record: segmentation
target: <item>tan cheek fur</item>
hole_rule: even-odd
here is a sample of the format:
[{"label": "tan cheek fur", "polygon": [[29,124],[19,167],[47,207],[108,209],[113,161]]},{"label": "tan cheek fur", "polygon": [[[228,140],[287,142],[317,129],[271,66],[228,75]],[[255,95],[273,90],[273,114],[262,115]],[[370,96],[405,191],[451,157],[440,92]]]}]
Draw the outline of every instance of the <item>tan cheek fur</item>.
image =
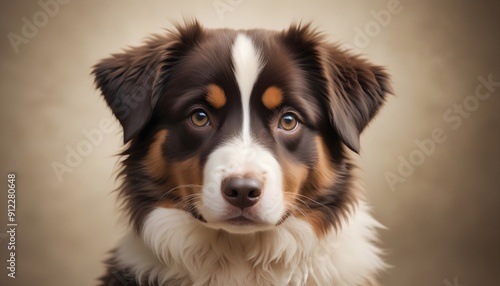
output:
[{"label": "tan cheek fur", "polygon": [[318,187],[324,187],[329,185],[336,180],[336,174],[331,162],[330,161],[330,155],[326,146],[323,140],[318,136],[315,139],[318,152],[317,157],[318,161],[313,171],[314,176],[317,183]]},{"label": "tan cheek fur", "polygon": [[145,160],[143,165],[147,173],[152,177],[156,179],[160,179],[164,177],[167,173],[167,168],[166,163],[164,157],[162,153],[162,146],[166,139],[168,133],[167,130],[160,130],[155,136],[152,144],[151,144]]},{"label": "tan cheek fur", "polygon": [[[293,189],[294,194],[285,195],[285,202],[289,204],[293,204],[298,207],[292,207],[290,210],[295,216],[300,217],[309,222],[313,228],[316,234],[320,237],[324,235],[326,231],[325,218],[320,206],[318,209],[312,209],[304,205],[304,203],[312,204],[319,203],[318,198],[326,190],[325,188],[331,185],[336,178],[335,170],[330,161],[330,155],[326,146],[322,139],[318,135],[315,139],[317,151],[317,162],[308,175],[306,167],[295,164],[287,163],[284,173],[284,180],[287,192]],[[303,187],[307,184],[307,188]]]},{"label": "tan cheek fur", "polygon": [[180,195],[185,198],[189,195],[201,193],[203,180],[202,172],[198,157],[192,158],[184,161],[176,162],[172,163],[171,168],[174,182],[179,189]]},{"label": "tan cheek fur", "polygon": [[285,163],[283,164],[283,171],[284,195],[285,205],[290,205],[294,204],[295,200],[300,199],[299,193],[300,189],[307,177],[308,171],[306,166],[296,163],[285,157],[281,160]]},{"label": "tan cheek fur", "polygon": [[[165,185],[159,187],[163,190],[160,192],[166,192],[170,190],[175,193],[176,196],[180,198],[186,198],[190,195],[201,192],[202,179],[202,172],[198,158],[194,158],[178,162],[173,161],[168,163],[168,167],[162,152],[162,146],[167,138],[168,130],[160,130],[155,136],[144,161],[143,166],[148,175],[157,180],[166,179]],[[165,199],[163,199],[159,204],[159,206],[170,208],[185,208],[184,204],[190,200],[183,201],[181,204]]]}]

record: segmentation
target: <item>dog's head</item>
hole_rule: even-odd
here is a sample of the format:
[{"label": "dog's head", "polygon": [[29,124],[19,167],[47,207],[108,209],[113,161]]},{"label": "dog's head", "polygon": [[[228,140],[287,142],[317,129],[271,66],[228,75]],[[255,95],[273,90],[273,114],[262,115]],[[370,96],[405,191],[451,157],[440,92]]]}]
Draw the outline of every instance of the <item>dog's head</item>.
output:
[{"label": "dog's head", "polygon": [[124,152],[123,169],[124,185],[120,191],[135,228],[140,229],[145,218],[154,208],[175,208],[188,212],[208,227],[239,233],[260,231],[275,227],[292,215],[308,220],[319,235],[336,225],[356,201],[357,195],[351,187],[351,168],[346,147],[358,153],[360,134],[377,112],[390,88],[387,75],[383,69],[328,43],[308,25],[293,25],[286,31],[206,29],[193,21],[164,36],[155,36],[140,47],[132,48],[103,60],[94,67],[96,82],[108,104],[123,127],[124,141],[129,144]]}]

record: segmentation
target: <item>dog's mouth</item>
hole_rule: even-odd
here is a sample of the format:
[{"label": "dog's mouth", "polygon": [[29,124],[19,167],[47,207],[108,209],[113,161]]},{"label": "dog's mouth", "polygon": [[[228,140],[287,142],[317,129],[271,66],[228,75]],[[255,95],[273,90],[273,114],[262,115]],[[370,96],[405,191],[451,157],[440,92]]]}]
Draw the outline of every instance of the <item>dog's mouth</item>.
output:
[{"label": "dog's mouth", "polygon": [[243,215],[239,215],[239,216],[234,217],[226,220],[225,222],[232,225],[239,226],[246,226],[253,225],[259,223],[254,220]]},{"label": "dog's mouth", "polygon": [[202,211],[198,209],[199,206],[194,201],[190,201],[183,204],[178,204],[178,207],[190,214],[195,219],[202,223],[209,228],[226,230],[231,233],[253,233],[251,232],[270,230],[279,226],[289,218],[291,214],[290,210],[285,210],[281,217],[277,220],[267,221],[259,211],[251,207],[240,209],[231,206],[223,212],[218,215],[218,217],[205,217]]},{"label": "dog's mouth", "polygon": [[[274,224],[268,224],[263,222],[257,217],[245,211],[241,211],[238,213],[234,213],[227,216],[216,224],[221,224],[237,228],[241,227],[246,229],[247,227],[253,228],[255,227],[260,229],[261,227],[268,228],[274,226],[279,226],[289,218],[292,214],[291,210],[286,210],[282,217]],[[192,206],[187,206],[184,210],[192,215],[196,219],[203,223],[209,223],[197,209],[196,207]]]},{"label": "dog's mouth", "polygon": [[250,227],[251,228],[255,227],[260,229],[261,228],[266,228],[266,229],[281,225],[291,214],[291,211],[286,211],[284,215],[280,218],[278,222],[274,224],[265,223],[259,220],[259,218],[249,215],[244,212],[238,215],[223,220],[223,223],[230,226],[238,228],[239,227],[246,228]]},{"label": "dog's mouth", "polygon": [[[250,216],[243,213],[240,214],[223,220],[223,222],[229,225],[236,226],[249,226],[262,224],[256,219]],[[189,208],[187,211],[196,219],[204,223],[208,223],[207,222],[200,212],[199,212],[194,208]]]},{"label": "dog's mouth", "polygon": [[[233,226],[246,226],[259,225],[263,223],[256,217],[246,211],[240,211],[238,212],[234,212],[225,216],[227,217],[223,219],[219,222]],[[199,211],[195,207],[190,205],[186,205],[183,209],[196,219],[204,223],[207,223],[207,221]]]}]

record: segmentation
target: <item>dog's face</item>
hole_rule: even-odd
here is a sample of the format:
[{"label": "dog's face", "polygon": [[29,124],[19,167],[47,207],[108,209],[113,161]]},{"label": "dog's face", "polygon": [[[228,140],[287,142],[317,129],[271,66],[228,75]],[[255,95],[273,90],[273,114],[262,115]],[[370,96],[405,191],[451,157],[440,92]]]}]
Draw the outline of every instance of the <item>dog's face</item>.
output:
[{"label": "dog's face", "polygon": [[351,167],[345,146],[358,153],[359,135],[380,107],[389,88],[387,76],[384,71],[323,41],[322,37],[307,27],[294,26],[282,32],[260,30],[238,31],[225,29],[209,30],[195,22],[184,26],[164,37],[154,37],[141,47],[133,48],[102,61],[93,68],[97,83],[110,107],[123,126],[125,142],[130,142],[124,154],[124,184],[120,193],[135,226],[140,229],[145,218],[154,208],[175,208],[189,213],[208,227],[240,234],[274,228],[292,215],[308,221],[319,235],[337,223],[356,201],[356,195],[350,187]]}]

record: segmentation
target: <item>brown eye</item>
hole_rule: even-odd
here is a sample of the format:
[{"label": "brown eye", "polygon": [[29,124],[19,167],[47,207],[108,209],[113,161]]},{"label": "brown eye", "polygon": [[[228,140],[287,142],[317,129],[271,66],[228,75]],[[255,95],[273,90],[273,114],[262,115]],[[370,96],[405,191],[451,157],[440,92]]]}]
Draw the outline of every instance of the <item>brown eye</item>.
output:
[{"label": "brown eye", "polygon": [[295,115],[291,113],[285,113],[281,118],[279,122],[279,128],[280,128],[286,131],[293,131],[298,125],[298,121]]},{"label": "brown eye", "polygon": [[203,127],[209,125],[210,122],[207,114],[205,111],[200,109],[201,110],[197,110],[192,113],[190,118],[192,123],[196,126],[199,127]]}]

